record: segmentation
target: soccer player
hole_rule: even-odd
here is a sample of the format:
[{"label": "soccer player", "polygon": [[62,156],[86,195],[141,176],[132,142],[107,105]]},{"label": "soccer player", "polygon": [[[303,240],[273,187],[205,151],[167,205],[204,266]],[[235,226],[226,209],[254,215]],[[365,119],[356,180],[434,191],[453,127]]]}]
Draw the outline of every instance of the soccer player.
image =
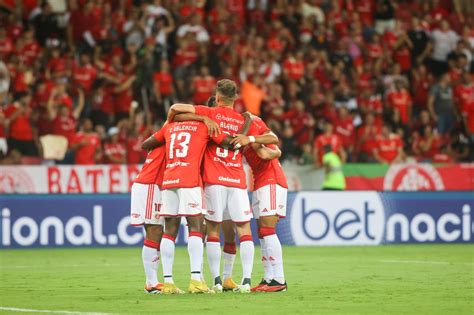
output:
[{"label": "soccer player", "polygon": [[[161,184],[163,176],[165,164],[165,149],[163,145],[149,152],[145,161],[131,188],[131,225],[136,226],[144,226],[146,233],[142,253],[142,259],[146,277],[145,293],[155,294],[161,291],[163,284],[159,283],[157,276],[157,272],[160,256],[160,244],[163,232],[163,226],[164,220],[159,214],[159,204],[161,201]],[[145,143],[142,148],[148,149]]]},{"label": "soccer player", "polygon": [[264,146],[258,143],[259,138],[266,135],[276,137],[263,121],[258,117],[254,117],[250,133],[258,135],[255,142],[252,138],[244,135],[237,135],[230,143],[238,147],[247,145],[244,150],[244,155],[248,163],[252,170],[254,178],[254,190],[252,200],[252,206],[254,217],[257,219],[258,231],[261,247],[264,276],[260,284],[253,288],[252,291],[257,292],[268,292],[287,291],[287,286],[284,275],[282,248],[278,237],[275,231],[279,219],[286,216],[287,187],[288,187],[285,175],[281,165],[278,160],[281,154],[281,152],[276,145],[272,145]]},{"label": "soccer player", "polygon": [[[218,143],[222,144],[229,143],[231,138],[224,134],[210,136],[208,132],[212,133],[213,128],[207,128],[205,123],[197,121],[184,121],[182,122],[172,122],[168,124],[159,132],[147,140],[152,147],[166,142],[166,153],[167,161],[162,184],[163,189],[162,196],[162,206],[159,213],[165,218],[165,231],[161,243],[161,247],[164,281],[162,293],[167,294],[176,294],[185,293],[174,284],[172,271],[174,261],[175,243],[182,215],[186,218],[189,229],[188,249],[191,269],[191,278],[188,292],[193,293],[212,293],[200,276],[203,257],[203,244],[201,226],[203,208],[202,181],[200,173],[202,161],[208,140],[211,138]],[[208,124],[213,125],[218,129],[217,124],[206,118]]]},{"label": "soccer player", "polygon": [[[204,164],[204,172],[205,192],[207,208],[206,218],[207,224],[207,239],[206,246],[209,264],[213,280],[213,291],[222,292],[223,288],[220,273],[221,250],[220,245],[220,225],[225,220],[231,220],[235,223],[240,242],[240,253],[243,272],[242,280],[236,291],[244,293],[251,292],[251,276],[253,267],[254,249],[250,226],[252,215],[246,188],[246,178],[242,163],[242,156],[239,150],[230,151],[219,147],[211,142],[206,149]],[[180,113],[193,113],[206,116],[217,122],[224,133],[235,134],[244,124],[244,117],[233,109],[234,102],[237,97],[237,88],[235,82],[225,79],[217,82],[216,95],[217,107],[212,108],[182,104],[176,104],[171,107],[168,118]],[[256,139],[252,136],[251,141]]]}]

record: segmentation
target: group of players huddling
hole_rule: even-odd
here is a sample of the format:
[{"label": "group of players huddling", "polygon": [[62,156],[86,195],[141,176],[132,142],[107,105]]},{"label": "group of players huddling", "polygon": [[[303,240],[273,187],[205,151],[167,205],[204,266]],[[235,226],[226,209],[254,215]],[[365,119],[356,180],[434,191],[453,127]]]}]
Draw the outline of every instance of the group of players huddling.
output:
[{"label": "group of players huddling", "polygon": [[[131,224],[138,226],[144,225],[146,232],[142,253],[142,257],[146,278],[145,293],[180,294],[184,292],[175,285],[173,279],[173,268],[176,239],[182,216],[186,218],[189,231],[187,247],[190,261],[191,276],[188,293],[210,293],[228,291],[245,293],[286,291],[287,287],[284,276],[281,244],[275,232],[278,220],[286,214],[287,185],[285,176],[278,159],[281,153],[277,146],[278,139],[260,118],[246,113],[241,115],[232,108],[237,95],[237,87],[234,81],[224,79],[217,82],[216,95],[208,101],[208,106],[197,106],[185,104],[175,104],[170,108],[167,120],[163,127],[143,143],[143,149],[149,150],[146,160],[132,187],[131,202]],[[264,276],[260,284],[252,288],[251,280],[254,258],[254,245],[251,234],[250,221],[254,216],[257,220],[264,272]],[[236,253],[235,232],[240,239],[240,252],[243,274],[239,286],[232,279],[232,271]],[[254,180],[254,190],[251,206],[246,187],[246,177],[242,161],[243,155],[252,169]],[[202,277],[204,241],[206,245],[208,261],[213,281],[211,290]],[[221,256],[220,236],[221,226],[225,237],[224,254],[224,270],[221,278],[220,270]],[[164,283],[159,283],[156,273],[161,255]]]}]

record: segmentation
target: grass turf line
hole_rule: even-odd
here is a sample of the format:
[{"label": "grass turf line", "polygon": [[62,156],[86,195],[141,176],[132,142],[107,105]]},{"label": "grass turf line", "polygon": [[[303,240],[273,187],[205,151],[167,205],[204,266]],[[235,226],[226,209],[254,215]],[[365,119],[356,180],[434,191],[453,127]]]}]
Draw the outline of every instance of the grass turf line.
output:
[{"label": "grass turf line", "polygon": [[[21,308],[89,312],[150,314],[198,314],[222,312],[227,315],[236,314],[451,314],[472,314],[474,309],[474,245],[394,245],[374,247],[284,247],[285,271],[290,291],[285,293],[263,294],[237,294],[165,296],[143,294],[144,276],[141,263],[141,248],[6,250],[0,250],[0,306]],[[178,246],[175,261],[174,273],[175,283],[185,291],[189,282],[187,250]],[[257,284],[262,274],[259,248],[257,246],[253,282]],[[240,280],[241,271],[239,257],[237,257],[234,272],[234,280]],[[206,266],[205,275],[210,285],[210,275]],[[159,274],[161,279],[162,269],[160,265]]]}]

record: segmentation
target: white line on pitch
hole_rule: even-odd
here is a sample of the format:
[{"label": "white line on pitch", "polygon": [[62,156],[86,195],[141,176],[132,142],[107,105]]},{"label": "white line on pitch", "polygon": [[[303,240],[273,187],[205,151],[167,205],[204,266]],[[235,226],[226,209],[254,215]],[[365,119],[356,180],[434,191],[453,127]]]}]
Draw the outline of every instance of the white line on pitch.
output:
[{"label": "white line on pitch", "polygon": [[471,263],[458,263],[452,262],[454,263],[442,261],[434,261],[414,260],[379,260],[379,262],[386,263],[393,263],[412,264],[423,264],[442,265],[452,265],[450,264],[457,265],[474,265]]},{"label": "white line on pitch", "polygon": [[88,312],[78,312],[72,311],[52,310],[39,310],[29,309],[10,307],[0,307],[0,311],[22,312],[35,313],[45,313],[64,314],[85,315],[110,315],[110,313],[106,313]]},{"label": "white line on pitch", "polygon": [[0,266],[0,269],[22,269],[33,268],[38,269],[42,267],[50,269],[52,267],[67,268],[88,267],[86,268],[93,267],[123,267],[136,266],[136,264],[111,264],[106,263],[102,264],[76,264],[54,265],[46,265],[42,266],[34,265],[18,265],[4,266]]}]

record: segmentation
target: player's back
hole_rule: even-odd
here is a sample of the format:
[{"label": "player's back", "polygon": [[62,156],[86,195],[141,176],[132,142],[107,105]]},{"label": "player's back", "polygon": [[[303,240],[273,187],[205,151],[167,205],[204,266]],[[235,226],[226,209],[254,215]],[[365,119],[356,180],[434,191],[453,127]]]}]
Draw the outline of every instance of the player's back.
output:
[{"label": "player's back", "polygon": [[165,168],[166,162],[166,151],[165,146],[161,146],[156,148],[149,152],[143,165],[142,168],[133,182],[144,184],[156,184],[161,187]]},{"label": "player's back", "polygon": [[[241,188],[246,188],[246,177],[242,162],[242,155],[240,150],[233,150],[223,149],[213,142],[209,142],[206,151],[204,161],[204,174],[203,179],[205,183]],[[245,120],[243,116],[230,107],[224,107],[220,106],[212,108],[198,106],[196,113],[205,115],[217,122],[222,132],[229,135],[237,134],[239,130],[243,127]]]},{"label": "player's back", "polygon": [[183,122],[175,122],[170,124],[165,127],[163,136],[166,142],[166,155],[167,159],[163,182],[163,189],[178,188],[188,188],[201,186],[202,182],[200,174],[201,164],[209,137],[207,127],[203,123],[195,121],[187,121]]}]

